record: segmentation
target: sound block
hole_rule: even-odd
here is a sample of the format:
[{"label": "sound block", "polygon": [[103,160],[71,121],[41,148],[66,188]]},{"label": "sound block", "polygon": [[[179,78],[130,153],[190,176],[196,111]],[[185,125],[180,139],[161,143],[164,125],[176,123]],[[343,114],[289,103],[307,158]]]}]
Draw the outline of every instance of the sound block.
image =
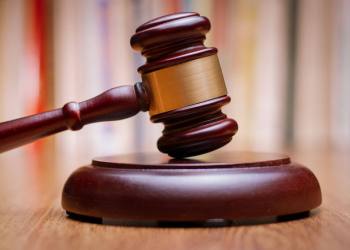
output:
[{"label": "sound block", "polygon": [[135,154],[96,158],[92,161],[91,165],[79,168],[69,177],[64,186],[62,197],[62,205],[68,214],[98,218],[110,218],[120,220],[143,221],[205,221],[213,219],[238,219],[288,215],[306,212],[321,205],[321,193],[319,184],[313,173],[305,167],[299,164],[291,162],[290,158],[284,155],[248,152],[216,152],[189,159],[173,159],[161,154]]}]

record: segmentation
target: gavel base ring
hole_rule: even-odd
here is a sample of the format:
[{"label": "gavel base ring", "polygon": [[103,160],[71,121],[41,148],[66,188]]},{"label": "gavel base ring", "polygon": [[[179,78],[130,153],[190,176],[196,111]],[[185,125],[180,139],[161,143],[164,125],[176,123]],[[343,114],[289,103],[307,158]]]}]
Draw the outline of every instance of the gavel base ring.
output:
[{"label": "gavel base ring", "polygon": [[303,213],[317,207],[321,204],[321,193],[319,184],[313,173],[305,167],[299,164],[291,162],[289,158],[283,155],[246,152],[216,152],[190,159],[175,160],[161,154],[136,154],[97,158],[93,160],[91,165],[79,168],[69,177],[65,184],[62,196],[62,205],[69,215],[81,216],[89,218],[108,218],[120,220],[141,221],[205,221],[213,219],[245,219]]}]

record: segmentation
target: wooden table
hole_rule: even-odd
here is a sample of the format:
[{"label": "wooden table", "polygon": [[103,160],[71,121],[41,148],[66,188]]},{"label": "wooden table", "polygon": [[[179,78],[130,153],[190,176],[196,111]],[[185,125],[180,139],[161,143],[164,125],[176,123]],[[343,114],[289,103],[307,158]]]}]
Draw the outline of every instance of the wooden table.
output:
[{"label": "wooden table", "polygon": [[291,158],[310,167],[319,179],[323,195],[323,203],[321,207],[312,212],[310,217],[297,220],[276,223],[267,221],[240,221],[234,226],[204,228],[200,227],[143,227],[93,224],[76,221],[67,218],[60,205],[60,196],[64,181],[73,170],[79,166],[74,166],[70,160],[46,155],[36,158],[32,155],[24,155],[11,152],[0,155],[0,249],[133,249],[279,249],[350,249],[350,155],[345,153],[328,152],[313,152],[293,153]]}]

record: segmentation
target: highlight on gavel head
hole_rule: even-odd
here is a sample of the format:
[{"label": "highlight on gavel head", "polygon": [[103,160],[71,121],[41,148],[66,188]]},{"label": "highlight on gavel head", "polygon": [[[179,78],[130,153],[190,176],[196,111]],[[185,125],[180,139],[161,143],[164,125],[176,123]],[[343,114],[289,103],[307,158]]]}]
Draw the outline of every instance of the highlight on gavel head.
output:
[{"label": "highlight on gavel head", "polygon": [[185,13],[177,13],[160,17],[147,22],[136,29],[136,33],[131,37],[131,46],[148,59],[138,70],[142,77],[143,83],[150,96],[150,106],[149,111],[152,122],[163,122],[165,126],[161,137],[158,141],[158,150],[177,158],[197,155],[209,152],[221,147],[230,142],[233,136],[238,131],[238,126],[235,120],[227,118],[221,111],[221,107],[230,101],[217,55],[217,49],[204,47],[205,34],[210,30],[210,23],[208,19],[196,13],[189,12]]}]

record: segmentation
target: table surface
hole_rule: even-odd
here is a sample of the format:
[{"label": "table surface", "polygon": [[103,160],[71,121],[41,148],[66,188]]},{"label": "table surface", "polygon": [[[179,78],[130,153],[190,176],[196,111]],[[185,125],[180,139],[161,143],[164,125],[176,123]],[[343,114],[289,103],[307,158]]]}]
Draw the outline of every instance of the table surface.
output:
[{"label": "table surface", "polygon": [[67,217],[60,204],[61,191],[65,180],[76,167],[67,160],[63,161],[59,157],[47,156],[36,157],[31,154],[22,155],[7,153],[0,155],[0,249],[130,249],[266,249],[350,249],[350,181],[350,154],[328,151],[324,152],[295,152],[290,154],[293,160],[302,163],[307,166],[315,173],[321,184],[323,199],[321,207],[313,211],[309,217],[300,219],[281,222],[261,221],[241,221],[234,225],[223,227],[169,227],[123,226],[110,224],[106,225],[75,221]]}]

